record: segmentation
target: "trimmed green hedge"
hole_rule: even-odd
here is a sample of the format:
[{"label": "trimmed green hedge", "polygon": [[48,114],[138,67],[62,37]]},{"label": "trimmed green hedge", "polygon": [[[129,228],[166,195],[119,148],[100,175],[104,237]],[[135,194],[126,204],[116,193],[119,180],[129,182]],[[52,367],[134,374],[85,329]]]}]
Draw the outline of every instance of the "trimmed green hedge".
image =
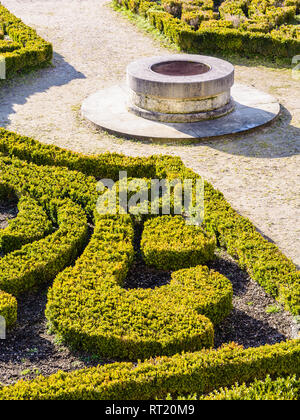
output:
[{"label": "trimmed green hedge", "polygon": [[[41,378],[31,383],[20,382],[14,387],[1,389],[1,398],[131,398],[147,398],[164,397],[176,389],[179,395],[210,392],[217,388],[233,385],[236,381],[251,382],[256,378],[264,379],[267,374],[276,377],[299,373],[299,341],[246,350],[233,346],[214,351],[196,351],[213,345],[213,325],[221,321],[231,310],[232,289],[229,280],[205,267],[198,266],[174,272],[170,284],[154,289],[124,289],[123,282],[134,256],[133,239],[133,221],[129,215],[101,216],[94,214],[98,197],[96,187],[98,179],[111,177],[117,180],[119,171],[128,168],[128,177],[165,179],[192,179],[196,182],[199,176],[185,167],[179,157],[155,156],[147,158],[130,158],[120,155],[85,156],[40,143],[0,129],[0,195],[16,192],[18,196],[29,195],[44,209],[51,220],[57,220],[57,206],[50,204],[62,200],[77,208],[80,215],[67,227],[70,233],[85,216],[96,226],[89,244],[73,266],[59,273],[48,295],[47,315],[54,330],[76,349],[91,350],[103,356],[136,359],[184,351],[194,351],[195,353],[159,358],[136,365],[128,363],[90,369],[70,374],[57,374],[47,379]],[[299,314],[299,273],[291,261],[283,255],[275,245],[268,242],[258,233],[252,223],[238,214],[226,201],[223,195],[205,182],[205,216],[203,229],[214,234],[219,245],[223,246],[261,285],[295,314]],[[9,281],[15,275],[10,264],[1,269],[2,283],[13,288],[16,295],[28,282]],[[22,250],[35,249],[35,242],[5,256],[4,261],[17,256]],[[86,220],[79,230],[86,236]],[[57,274],[50,270],[48,278],[52,279]],[[56,232],[40,241],[54,236]]]},{"label": "trimmed green hedge", "polygon": [[[249,400],[253,401],[270,400],[295,400],[293,401],[300,400],[300,379],[295,376],[284,378],[278,378],[274,380],[268,375],[264,381],[254,380],[256,381],[248,386],[246,384],[240,385],[236,385],[229,389],[227,388],[216,391],[206,396],[199,398],[202,400]],[[196,399],[194,395],[193,399]]]},{"label": "trimmed green hedge", "polygon": [[[57,197],[68,197],[84,207],[88,215],[92,218],[97,196],[95,185],[96,181],[92,175],[99,179],[104,178],[111,178],[117,181],[119,172],[128,169],[128,176],[164,179],[196,179],[200,177],[185,167],[180,158],[167,156],[152,156],[148,158],[133,158],[117,154],[105,154],[97,156],[87,156],[61,149],[55,146],[41,144],[40,142],[0,129],[0,151],[14,159],[4,158],[0,161],[1,178],[6,179],[10,183],[15,182],[17,189],[22,190],[24,184],[21,180],[31,178],[31,186],[24,189],[36,198],[46,195]],[[299,272],[291,261],[280,251],[276,245],[269,242],[260,235],[250,221],[237,213],[224,198],[223,194],[213,188],[211,184],[205,182],[205,228],[216,235],[218,244],[225,247],[238,263],[253,276],[255,280],[265,288],[289,310],[296,315],[300,315],[300,287]],[[62,188],[58,183],[59,179],[66,179]],[[80,172],[73,171],[77,167]]]},{"label": "trimmed green hedge", "polygon": [[1,316],[5,319],[6,325],[7,328],[11,328],[16,323],[17,319],[17,300],[12,296],[0,290],[0,316]]},{"label": "trimmed green hedge", "polygon": [[165,357],[153,359],[135,365],[131,363],[118,363],[86,369],[70,373],[59,372],[46,378],[40,377],[30,382],[22,380],[10,387],[3,387],[0,391],[0,400],[61,400],[65,399],[72,400],[138,400],[160,398],[165,398],[168,394],[187,395],[197,393],[204,394],[225,386],[230,386],[237,382],[252,382],[256,379],[264,379],[268,374],[272,377],[286,376],[300,373],[300,340],[272,345],[268,345],[257,348],[243,349],[235,345],[228,345],[218,350],[208,350],[199,352],[176,355],[170,358]]},{"label": "trimmed green hedge", "polygon": [[19,213],[15,219],[9,221],[9,226],[5,229],[0,231],[0,249],[4,255],[21,248],[25,244],[39,240],[52,232],[52,224],[43,208],[32,198],[24,196],[19,200],[18,207]]},{"label": "trimmed green hedge", "polygon": [[8,325],[11,326],[16,319],[16,302],[14,298],[6,296],[8,293],[16,296],[27,291],[35,289],[41,284],[50,281],[62,270],[69,264],[73,262],[76,257],[85,244],[87,239],[87,222],[86,217],[82,209],[77,205],[68,200],[60,201],[56,200],[49,203],[49,210],[54,218],[59,227],[57,231],[43,239],[23,246],[21,249],[10,253],[0,259],[0,290],[6,292],[6,294],[0,294],[0,314],[5,318]]},{"label": "trimmed green hedge", "polygon": [[66,200],[65,202],[51,202],[50,205],[56,213],[58,230],[45,238],[23,246],[21,249],[10,253],[0,259],[0,289],[15,296],[26,291],[31,290],[39,284],[44,283],[52,279],[67,265],[71,263],[85,244],[87,237],[87,222],[86,217],[83,211],[78,205]]},{"label": "trimmed green hedge", "polygon": [[40,66],[51,61],[53,54],[53,49],[51,44],[47,42],[37,35],[36,31],[25,24],[11,13],[2,5],[0,3],[0,20],[1,26],[5,34],[8,35],[13,42],[7,40],[2,40],[0,46],[1,57],[5,59],[6,67],[6,77],[9,77],[20,70]]},{"label": "trimmed green hedge", "polygon": [[214,334],[211,322],[218,323],[230,313],[232,306],[232,287],[230,281],[223,276],[200,266],[195,268],[173,273],[171,284],[153,289],[124,289],[122,285],[134,256],[133,244],[132,243],[134,233],[130,215],[118,216],[97,216],[94,235],[82,256],[78,259],[74,268],[66,270],[58,276],[49,292],[46,314],[55,332],[75,348],[103,356],[135,360],[163,354],[170,355],[178,352],[199,349],[212,346]]},{"label": "trimmed green hedge", "polygon": [[[179,6],[186,3],[181,1],[175,2],[167,2],[173,7],[163,7],[153,1],[139,0],[113,0],[114,5],[118,7],[122,6],[146,18],[152,26],[159,30],[182,50],[194,53],[201,53],[205,52],[214,53],[238,53],[242,55],[256,55],[273,57],[292,58],[300,52],[300,35],[299,30],[292,31],[288,25],[275,26],[281,24],[282,20],[288,22],[291,17],[295,15],[297,9],[293,6],[284,9],[280,18],[277,11],[266,15],[267,23],[272,20],[273,24],[266,24],[264,20],[247,19],[239,4],[249,3],[243,0],[239,2],[229,0],[238,15],[228,13],[221,19],[213,14],[210,20],[203,18],[203,11],[200,5],[195,9],[199,10],[197,20],[195,16],[195,10],[187,17],[186,13],[181,14],[182,7]],[[243,14],[245,19],[240,19],[237,28],[236,19]],[[231,15],[235,18],[232,24]]]},{"label": "trimmed green hedge", "polygon": [[206,232],[200,227],[187,225],[185,219],[180,216],[162,216],[146,222],[143,233],[141,244],[141,248],[144,260],[149,265],[155,266],[160,269],[171,270],[178,270],[182,268],[186,268],[202,264],[214,259],[214,253],[216,245],[216,240],[215,235]]}]

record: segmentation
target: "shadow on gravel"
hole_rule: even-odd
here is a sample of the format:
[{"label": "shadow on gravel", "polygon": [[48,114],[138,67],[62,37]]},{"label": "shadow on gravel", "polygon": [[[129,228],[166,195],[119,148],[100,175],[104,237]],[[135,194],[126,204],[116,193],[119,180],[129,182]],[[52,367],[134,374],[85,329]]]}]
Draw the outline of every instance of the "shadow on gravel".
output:
[{"label": "shadow on gravel", "polygon": [[[267,126],[256,129],[247,133],[242,133],[218,138],[197,143],[193,146],[201,147],[203,146],[233,155],[266,159],[284,158],[299,155],[300,153],[300,128],[291,125],[292,116],[288,109],[281,105],[281,112],[278,118]],[[282,131],[282,135],[277,134]]]},{"label": "shadow on gravel", "polygon": [[[0,82],[0,126],[5,127],[10,123],[10,115],[16,113],[15,106],[18,105],[24,105],[33,94],[45,92],[53,87],[62,86],[67,84],[76,79],[86,79],[85,75],[77,70],[64,60],[63,56],[57,53],[55,53],[51,64],[46,67],[15,75],[10,79]],[[55,108],[55,103],[48,103],[49,109]]]}]

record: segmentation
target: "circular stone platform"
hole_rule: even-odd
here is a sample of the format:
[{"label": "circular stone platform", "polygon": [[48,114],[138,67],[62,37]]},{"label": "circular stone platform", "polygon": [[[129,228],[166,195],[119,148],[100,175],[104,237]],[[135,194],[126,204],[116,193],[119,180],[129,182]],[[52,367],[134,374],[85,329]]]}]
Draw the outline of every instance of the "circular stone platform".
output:
[{"label": "circular stone platform", "polygon": [[254,88],[239,84],[235,84],[230,92],[235,103],[235,108],[233,112],[221,118],[205,121],[185,123],[165,123],[149,120],[138,116],[128,111],[128,98],[129,94],[127,85],[115,86],[100,91],[92,95],[85,100],[82,106],[82,115],[89,120],[102,129],[112,134],[130,139],[169,141],[187,141],[212,138],[239,133],[246,132],[265,125],[274,120],[280,114],[280,105],[274,97],[258,90]]}]

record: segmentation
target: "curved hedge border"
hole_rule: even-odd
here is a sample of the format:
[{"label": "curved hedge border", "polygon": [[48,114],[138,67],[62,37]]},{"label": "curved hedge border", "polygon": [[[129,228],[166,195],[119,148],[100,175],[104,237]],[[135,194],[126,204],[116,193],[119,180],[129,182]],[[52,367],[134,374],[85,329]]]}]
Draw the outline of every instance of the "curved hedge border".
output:
[{"label": "curved hedge border", "polygon": [[68,201],[62,202],[50,202],[57,213],[57,223],[59,226],[58,230],[45,238],[26,245],[0,259],[0,289],[16,296],[17,295],[31,289],[39,284],[44,283],[52,279],[68,264],[72,262],[85,243],[87,236],[87,222],[86,217],[82,209],[73,203]]},{"label": "curved hedge border", "polygon": [[[202,53],[206,51],[212,54],[229,53],[237,53],[241,55],[256,55],[265,56],[273,58],[291,58],[298,54],[300,49],[300,40],[296,30],[293,30],[292,25],[284,25],[271,31],[269,27],[265,29],[264,22],[258,23],[250,21],[246,26],[236,29],[230,21],[226,20],[209,19],[213,16],[208,16],[209,20],[204,19],[194,10],[183,15],[183,20],[180,20],[181,12],[174,12],[174,5],[181,5],[187,3],[183,1],[174,1],[166,2],[165,8],[154,1],[140,0],[112,0],[115,7],[123,7],[147,19],[152,26],[161,32],[182,50],[194,53]],[[195,21],[199,23],[204,22],[200,27],[197,26],[195,31]],[[294,16],[296,8],[292,6]],[[190,3],[197,5],[196,1]],[[195,7],[199,11],[199,5]],[[231,3],[237,3],[235,0]],[[168,6],[171,2],[171,8]]]},{"label": "curved hedge border", "polygon": [[0,290],[0,316],[2,316],[5,320],[7,329],[8,328],[10,328],[16,323],[17,319],[17,300],[12,296]]},{"label": "curved hedge border", "polygon": [[2,5],[0,3],[0,22],[3,32],[10,37],[13,42],[6,40],[1,41],[0,50],[1,58],[5,60],[6,70],[6,77],[9,77],[20,70],[40,66],[51,61],[53,56],[53,49],[51,44],[47,42],[37,35],[36,31],[25,24],[11,13]]},{"label": "curved hedge border", "polygon": [[[69,374],[59,374],[32,382],[20,382],[13,387],[1,389],[1,398],[110,398],[152,398],[165,396],[176,388],[179,394],[207,393],[217,388],[231,385],[237,381],[251,382],[256,378],[263,379],[269,374],[276,377],[299,373],[299,339],[292,342],[246,350],[230,346],[216,351],[204,351],[153,360],[136,365],[128,363],[102,367]],[[67,198],[82,206],[90,219],[94,221],[93,212],[97,203],[96,182],[95,178],[117,177],[119,170],[128,169],[132,178],[137,176],[174,179],[199,178],[196,174],[185,167],[179,158],[157,156],[141,159],[129,158],[119,155],[86,156],[62,150],[56,147],[44,145],[30,139],[0,129],[0,152],[7,156],[0,156],[0,183],[22,195],[27,193],[45,207],[49,216],[55,211],[46,206],[52,198]],[[252,223],[235,212],[221,193],[215,190],[209,183],[205,183],[205,199],[206,213],[204,227],[215,234],[219,244],[224,246],[253,277],[295,314],[299,314],[299,273],[291,261],[283,255],[275,245],[268,242],[258,233]],[[101,279],[110,284],[110,292],[114,287],[126,292],[116,281],[121,281],[131,257],[132,241],[124,246],[123,240],[119,242],[120,248],[114,246],[113,252],[107,254],[110,258],[103,261],[103,269],[115,266],[118,260],[118,270],[105,277],[95,277],[94,271],[83,278],[88,291],[102,288]],[[124,232],[110,217],[99,217],[96,224],[100,226],[98,241],[91,241],[84,254],[90,253],[93,262],[97,263],[98,246],[111,239],[113,234],[120,238]],[[65,279],[72,285],[76,282],[68,275],[74,268],[81,270],[78,259],[75,266],[60,274],[56,280]],[[88,308],[90,317],[88,325],[92,327],[99,314],[96,306]],[[63,306],[67,303],[56,300],[57,308],[51,305],[51,311]],[[85,338],[78,335],[81,341],[77,346],[86,346]],[[81,296],[74,294],[74,301],[83,299],[89,295]],[[126,223],[125,219],[116,216],[118,222]],[[111,311],[110,306],[103,306],[109,315]],[[89,265],[87,259],[81,267],[85,268]],[[126,228],[132,231],[131,220]],[[73,170],[77,167],[81,172]]]},{"label": "curved hedge border", "polygon": [[66,270],[58,276],[49,292],[46,314],[55,332],[74,348],[87,351],[103,356],[135,360],[163,354],[170,355],[182,351],[194,350],[213,346],[214,333],[211,321],[217,323],[229,314],[232,308],[232,286],[229,280],[219,274],[200,266],[191,269],[173,272],[171,284],[153,289],[135,289],[125,290],[122,285],[134,256],[133,243],[133,228],[130,216],[115,216],[97,217],[94,235],[82,256],[77,261],[74,267]]},{"label": "curved hedge border", "polygon": [[210,350],[154,359],[135,365],[131,363],[119,363],[67,373],[59,372],[46,378],[40,377],[32,381],[19,381],[14,386],[4,387],[0,390],[0,400],[16,399],[23,400],[78,400],[138,400],[160,398],[164,398],[169,394],[187,395],[197,393],[208,393],[217,388],[231,385],[237,382],[252,382],[256,379],[264,379],[269,373],[272,377],[287,376],[293,374],[300,375],[300,340],[265,346],[257,348],[243,349],[235,345],[228,345],[218,350]]},{"label": "curved hedge border", "polygon": [[[37,287],[41,284],[51,280],[67,265],[71,263],[76,257],[85,244],[87,237],[87,222],[86,217],[82,209],[70,201],[67,200],[63,201],[51,201],[49,204],[49,209],[56,220],[59,227],[57,231],[43,239],[26,245],[19,250],[13,252],[0,259],[0,290],[15,296]],[[16,303],[14,299],[9,299],[6,294],[0,294],[0,315],[4,316],[8,325],[11,326],[14,320],[16,320],[15,313]]]},{"label": "curved hedge border", "polygon": [[32,198],[24,196],[20,198],[18,205],[19,212],[16,218],[9,221],[9,225],[6,229],[0,230],[0,249],[4,255],[21,248],[23,246],[28,243],[36,241],[51,233],[52,229],[52,224],[43,208]]},{"label": "curved hedge border", "polygon": [[205,263],[214,259],[214,253],[216,245],[216,239],[214,235],[206,232],[200,227],[187,225],[183,217],[179,216],[165,216],[158,217],[145,223],[141,244],[141,248],[144,260],[149,265],[153,265],[159,269],[172,270],[178,270],[182,268],[186,268]]}]

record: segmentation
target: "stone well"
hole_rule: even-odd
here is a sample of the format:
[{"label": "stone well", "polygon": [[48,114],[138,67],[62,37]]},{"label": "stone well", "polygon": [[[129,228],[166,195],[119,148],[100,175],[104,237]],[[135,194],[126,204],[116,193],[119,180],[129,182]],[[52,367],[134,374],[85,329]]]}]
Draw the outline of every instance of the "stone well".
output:
[{"label": "stone well", "polygon": [[208,139],[246,132],[271,123],[280,114],[280,105],[276,98],[259,90],[252,86],[234,83],[234,66],[228,62],[212,57],[197,55],[177,54],[165,56],[142,58],[128,65],[126,83],[105,88],[89,96],[82,104],[82,115],[98,127],[110,133],[124,138],[155,141],[197,141],[201,139]]},{"label": "stone well", "polygon": [[144,58],[129,64],[127,71],[127,83],[129,90],[129,99],[128,110],[138,116],[155,121],[184,123],[185,122],[195,122],[217,118],[226,115],[234,110],[234,103],[231,97],[231,89],[234,83],[234,67],[230,63],[213,57],[182,55],[172,55],[168,56]]}]

